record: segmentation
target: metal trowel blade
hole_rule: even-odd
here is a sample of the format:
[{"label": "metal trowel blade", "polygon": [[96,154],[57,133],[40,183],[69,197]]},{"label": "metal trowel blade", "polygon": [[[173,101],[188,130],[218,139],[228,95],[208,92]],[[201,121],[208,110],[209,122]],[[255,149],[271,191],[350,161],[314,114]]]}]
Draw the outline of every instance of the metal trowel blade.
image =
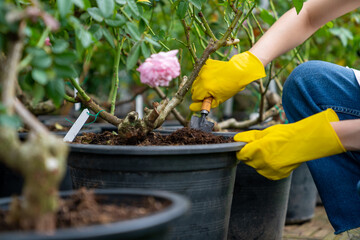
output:
[{"label": "metal trowel blade", "polygon": [[204,115],[200,116],[202,117],[192,116],[190,122],[190,127],[192,128],[201,130],[205,132],[211,132],[214,126],[214,123],[211,122],[206,120],[206,116]]}]

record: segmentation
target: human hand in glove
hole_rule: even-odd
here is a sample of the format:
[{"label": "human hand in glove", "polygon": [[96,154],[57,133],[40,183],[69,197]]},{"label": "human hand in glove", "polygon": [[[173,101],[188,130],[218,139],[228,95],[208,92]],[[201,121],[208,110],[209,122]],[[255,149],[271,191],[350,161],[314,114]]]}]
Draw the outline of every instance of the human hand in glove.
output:
[{"label": "human hand in glove", "polygon": [[191,90],[193,103],[189,106],[191,111],[200,111],[203,100],[211,96],[214,98],[212,102],[212,108],[214,108],[245,88],[245,86],[253,81],[266,76],[263,64],[261,62],[257,57],[248,51],[234,56],[228,61],[221,61],[208,59],[200,71],[192,86]]},{"label": "human hand in glove", "polygon": [[281,124],[270,127],[264,130],[256,130],[239,133],[233,137],[235,141],[248,142],[236,155],[239,160],[252,167],[260,174],[269,179],[276,180],[288,177],[292,171],[296,168],[303,162],[333,155],[341,153],[346,151],[339,139],[330,122],[334,122],[339,121],[337,114],[331,108],[294,123],[285,125]]}]

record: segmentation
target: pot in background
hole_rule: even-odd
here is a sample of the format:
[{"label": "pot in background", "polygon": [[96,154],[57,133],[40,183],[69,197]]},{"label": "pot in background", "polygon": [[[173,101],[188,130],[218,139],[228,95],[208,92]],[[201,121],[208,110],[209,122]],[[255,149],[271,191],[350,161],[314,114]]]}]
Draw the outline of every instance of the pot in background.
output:
[{"label": "pot in background", "polygon": [[[77,228],[59,229],[52,235],[44,235],[31,231],[26,231],[0,232],[0,239],[5,240],[11,240],[15,239],[20,240],[68,240],[89,239],[96,240],[105,239],[110,240],[114,239],[129,240],[141,239],[144,240],[158,240],[167,239],[167,235],[173,225],[175,220],[183,216],[188,211],[190,204],[188,199],[178,194],[164,191],[157,191],[146,189],[99,189],[94,191],[96,195],[100,197],[102,203],[119,204],[132,201],[141,202],[141,199],[151,196],[160,201],[169,202],[169,206],[162,210],[149,215],[133,219],[120,221],[112,223],[95,225]],[[0,200],[0,209],[7,209],[12,198],[4,198]],[[69,196],[74,192],[68,191],[61,194],[64,199]]]}]

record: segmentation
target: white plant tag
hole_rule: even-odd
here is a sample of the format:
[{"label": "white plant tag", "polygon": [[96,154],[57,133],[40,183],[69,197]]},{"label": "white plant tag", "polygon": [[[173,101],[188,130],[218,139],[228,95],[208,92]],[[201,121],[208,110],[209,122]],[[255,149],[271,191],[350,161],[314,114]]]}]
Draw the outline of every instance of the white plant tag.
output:
[{"label": "white plant tag", "polygon": [[72,142],[78,133],[85,123],[89,117],[89,111],[88,109],[84,109],[80,115],[70,129],[65,136],[63,140],[65,142]]}]

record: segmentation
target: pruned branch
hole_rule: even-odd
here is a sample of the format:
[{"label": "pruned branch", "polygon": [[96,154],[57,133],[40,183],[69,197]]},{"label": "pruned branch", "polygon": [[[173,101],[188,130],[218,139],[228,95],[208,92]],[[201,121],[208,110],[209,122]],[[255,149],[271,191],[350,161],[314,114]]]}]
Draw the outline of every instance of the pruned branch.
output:
[{"label": "pruned branch", "polygon": [[263,116],[263,120],[260,119],[260,116],[259,118],[242,121],[237,121],[236,119],[232,118],[224,121],[217,124],[217,127],[219,131],[225,129],[245,129],[251,126],[266,120],[272,117],[279,115],[281,112],[281,108],[277,105],[273,107],[265,112]]},{"label": "pruned branch", "polygon": [[[187,122],[175,108],[171,111],[174,116],[179,122],[181,125],[186,126],[187,126]],[[154,89],[157,93],[163,100],[167,99],[166,95],[163,92],[159,87],[154,87]]]}]

